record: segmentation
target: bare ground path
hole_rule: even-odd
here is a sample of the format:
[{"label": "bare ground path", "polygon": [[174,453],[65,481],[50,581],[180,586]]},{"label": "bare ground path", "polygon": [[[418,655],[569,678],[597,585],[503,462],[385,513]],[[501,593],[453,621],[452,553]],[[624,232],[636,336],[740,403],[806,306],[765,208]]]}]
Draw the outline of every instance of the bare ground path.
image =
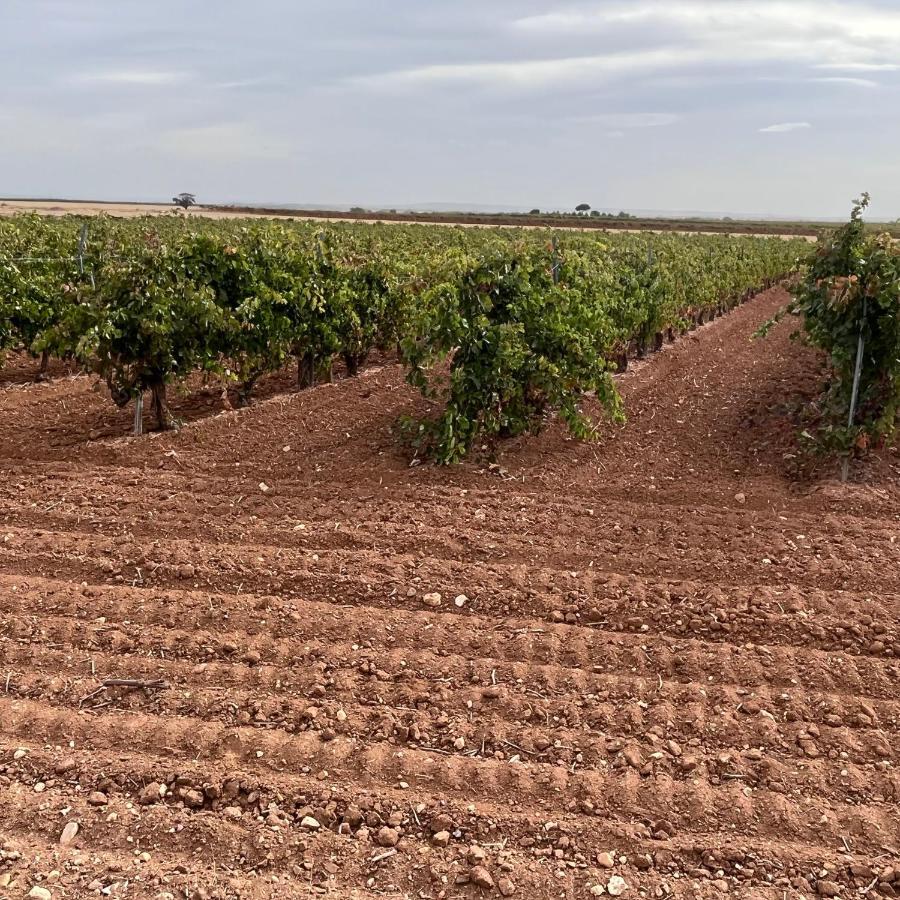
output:
[{"label": "bare ground path", "polygon": [[[35,386],[11,376],[0,386],[0,881],[15,898],[41,883],[57,898],[90,897],[104,888],[127,897],[462,897],[581,898],[620,875],[632,896],[783,898],[900,892],[889,867],[900,873],[900,576],[898,456],[890,451],[860,469],[855,485],[796,480],[795,404],[817,388],[818,361],[789,341],[785,323],[764,343],[749,337],[785,298],[774,290],[668,348],[621,379],[630,421],[591,446],[568,439],[559,427],[506,449],[499,466],[411,467],[390,431],[396,416],[422,407],[394,364],[372,367],[360,378],[291,395],[276,376],[248,411],[216,413],[216,389],[199,389],[175,404],[190,423],[179,433],[126,439],[130,411],[117,411],[86,378],[59,377]],[[101,685],[109,677],[166,683],[141,690]],[[80,825],[70,844],[58,844],[67,821]]]}]

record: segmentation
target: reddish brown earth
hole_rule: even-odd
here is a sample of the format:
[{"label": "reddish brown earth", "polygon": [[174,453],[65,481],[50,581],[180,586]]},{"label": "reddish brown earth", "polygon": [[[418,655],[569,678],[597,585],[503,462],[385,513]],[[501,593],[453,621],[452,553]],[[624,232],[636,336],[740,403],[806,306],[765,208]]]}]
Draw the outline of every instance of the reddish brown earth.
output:
[{"label": "reddish brown earth", "polygon": [[[47,384],[23,384],[34,361],[16,361],[0,389],[0,895],[22,898],[39,885],[54,897],[405,898],[591,898],[591,888],[624,878],[627,897],[782,898],[900,894],[900,526],[900,458],[894,449],[858,468],[854,485],[796,479],[795,410],[817,387],[821,369],[814,355],[789,342],[787,322],[762,343],[749,335],[785,298],[777,289],[689,336],[621,378],[630,421],[593,446],[570,440],[559,427],[506,448],[498,466],[412,467],[390,430],[398,414],[422,407],[392,363],[305,393],[283,392],[290,374],[271,379],[260,402],[241,412],[221,412],[214,385],[174,404],[191,421],[178,433],[127,438],[132,412],[117,410],[89,380],[57,369]],[[165,682],[145,690],[102,685],[111,677]],[[66,823],[79,823],[71,843],[59,844]]]}]

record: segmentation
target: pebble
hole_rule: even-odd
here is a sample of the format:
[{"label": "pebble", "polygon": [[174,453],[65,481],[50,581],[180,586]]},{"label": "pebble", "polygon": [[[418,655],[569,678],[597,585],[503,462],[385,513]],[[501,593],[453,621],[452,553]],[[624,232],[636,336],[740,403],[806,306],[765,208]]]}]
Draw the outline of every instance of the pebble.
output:
[{"label": "pebble", "polygon": [[57,762],[54,768],[55,773],[59,775],[64,775],[76,768],[76,760],[72,757],[65,757]]},{"label": "pebble", "polygon": [[158,802],[165,793],[165,788],[159,783],[155,782],[151,782],[142,789],[138,796],[138,802],[142,805],[149,805]]},{"label": "pebble", "polygon": [[449,831],[439,831],[433,835],[432,840],[435,845],[440,847],[444,847],[448,846],[451,837]]},{"label": "pebble", "polygon": [[318,830],[321,826],[319,821],[313,817],[308,815],[303,817],[301,821],[301,827],[311,830]]},{"label": "pebble", "polygon": [[642,768],[644,761],[640,751],[635,748],[629,747],[624,750],[623,755],[626,762],[633,768],[638,769]]},{"label": "pebble", "polygon": [[469,847],[467,854],[467,860],[469,864],[474,866],[484,862],[486,858],[486,853],[484,849],[477,845],[473,845]]},{"label": "pebble", "polygon": [[28,750],[21,748],[14,751],[13,758],[16,761],[23,759],[27,754]]},{"label": "pebble", "polygon": [[236,820],[242,819],[242,811],[239,807],[233,806],[228,806],[223,809],[223,814],[227,817]]},{"label": "pebble", "polygon": [[422,599],[424,604],[431,607],[437,607],[441,605],[442,598],[440,593],[432,592],[424,595]]},{"label": "pebble", "polygon": [[503,877],[498,880],[497,886],[499,891],[502,896],[507,897],[512,896],[516,890],[516,885],[509,878]]},{"label": "pebble", "polygon": [[108,805],[108,798],[103,792],[95,791],[88,795],[87,799],[87,803],[92,806],[103,806]]},{"label": "pebble", "polygon": [[742,504],[746,503],[746,495],[742,492],[738,492],[740,493],[735,494],[734,498],[737,503]]},{"label": "pebble", "polygon": [[827,897],[839,897],[842,888],[835,882],[827,880],[819,880],[817,884],[817,892],[820,896]]},{"label": "pebble", "polygon": [[467,595],[461,594],[454,599],[454,604],[457,608],[461,608],[465,606],[468,601]]},{"label": "pebble", "polygon": [[475,866],[471,872],[471,881],[477,886],[485,890],[493,890],[495,885],[492,877],[488,870],[482,866]]},{"label": "pebble", "polygon": [[60,837],[59,842],[62,846],[68,846],[73,841],[79,830],[79,826],[78,822],[70,821],[65,826]]},{"label": "pebble", "polygon": [[28,895],[33,900],[52,900],[52,893],[47,889],[40,886],[33,886]]},{"label": "pebble", "polygon": [[377,843],[383,847],[395,847],[399,841],[399,833],[397,829],[384,826],[377,832]]},{"label": "pebble", "polygon": [[604,895],[606,891],[604,886],[601,884],[595,884],[590,888],[590,892],[592,896],[597,897]]},{"label": "pebble", "polygon": [[204,796],[199,790],[193,789],[184,790],[182,797],[183,801],[187,807],[197,809],[202,808],[204,801]]},{"label": "pebble", "polygon": [[617,875],[611,877],[607,885],[607,891],[612,896],[622,896],[628,889],[628,885],[622,877]]},{"label": "pebble", "polygon": [[597,854],[596,861],[600,867],[609,869],[615,867],[615,862],[613,854],[606,852],[601,852]]}]

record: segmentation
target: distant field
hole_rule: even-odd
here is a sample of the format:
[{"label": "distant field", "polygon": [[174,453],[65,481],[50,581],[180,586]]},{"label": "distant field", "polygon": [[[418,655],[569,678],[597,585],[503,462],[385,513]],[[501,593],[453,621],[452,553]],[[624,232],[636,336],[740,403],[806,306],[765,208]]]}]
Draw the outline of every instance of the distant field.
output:
[{"label": "distant field", "polygon": [[[443,213],[409,213],[382,211],[297,210],[293,209],[214,205],[196,208],[188,214],[214,218],[230,218],[248,216],[312,219],[324,221],[411,222],[478,227],[547,227],[583,230],[636,230],[800,236],[814,238],[831,227],[823,222],[730,221],[719,219],[633,218],[624,219],[567,215]],[[125,217],[176,213],[175,207],[168,204],[55,200],[20,200],[0,200],[0,215],[9,215],[25,211],[33,211],[49,215],[87,215],[103,213]],[[872,228],[887,229],[900,236],[900,225],[872,224]]]}]

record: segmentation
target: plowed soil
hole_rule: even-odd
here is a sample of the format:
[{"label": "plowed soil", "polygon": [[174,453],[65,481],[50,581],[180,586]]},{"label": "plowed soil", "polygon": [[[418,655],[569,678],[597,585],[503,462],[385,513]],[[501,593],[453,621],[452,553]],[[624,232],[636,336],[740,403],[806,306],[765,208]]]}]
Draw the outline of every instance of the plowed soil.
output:
[{"label": "plowed soil", "polygon": [[[23,898],[37,885],[54,897],[205,898],[586,898],[626,887],[624,896],[785,898],[900,894],[900,457],[890,449],[856,469],[854,483],[842,488],[828,469],[799,481],[796,409],[820,386],[821,362],[790,340],[787,322],[762,343],[749,336],[786,298],[775,289],[670,346],[620,379],[630,419],[592,446],[569,439],[560,426],[506,447],[497,465],[413,466],[391,431],[397,415],[424,409],[394,363],[370,366],[361,377],[292,394],[288,374],[270,379],[259,401],[244,411],[221,411],[220,388],[199,386],[173,406],[189,423],[178,433],[126,438],[132,412],[116,410],[91,379],[55,369],[43,384],[26,383],[31,361],[15,361],[0,387],[0,893]],[[103,684],[109,679],[136,679],[144,688]]]}]

